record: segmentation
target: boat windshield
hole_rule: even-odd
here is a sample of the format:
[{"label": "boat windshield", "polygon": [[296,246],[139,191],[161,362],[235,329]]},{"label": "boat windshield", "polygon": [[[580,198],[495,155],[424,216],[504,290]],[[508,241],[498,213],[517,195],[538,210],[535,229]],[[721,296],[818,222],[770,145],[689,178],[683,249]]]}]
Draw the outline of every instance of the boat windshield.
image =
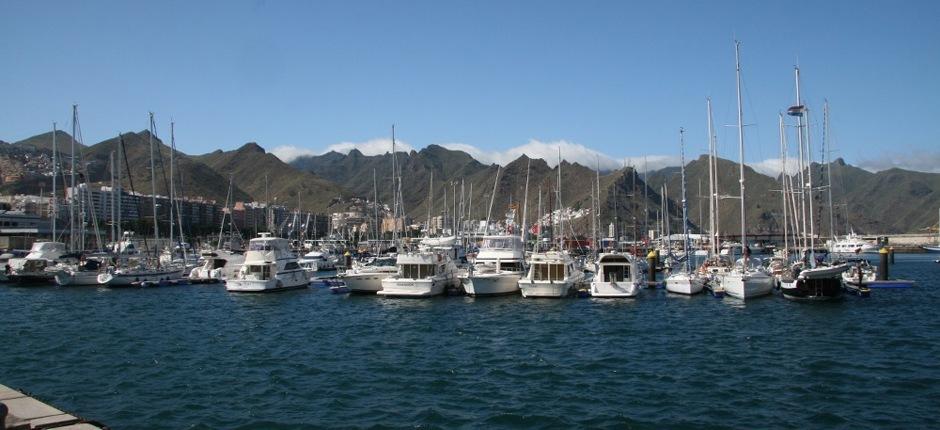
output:
[{"label": "boat windshield", "polygon": [[250,242],[249,247],[249,251],[271,251],[273,248],[269,242]]},{"label": "boat windshield", "polygon": [[559,263],[555,264],[545,263],[537,263],[532,266],[533,276],[533,280],[539,281],[560,280],[564,280],[564,264]]},{"label": "boat windshield", "polygon": [[403,278],[412,279],[423,279],[434,275],[434,264],[403,264],[401,267],[401,273]]},{"label": "boat windshield", "polygon": [[608,266],[604,265],[606,266],[602,266],[602,278],[604,282],[621,282],[625,280],[629,275],[629,266],[625,265],[612,265]]},{"label": "boat windshield", "polygon": [[495,249],[514,249],[514,238],[488,238],[483,241],[482,248]]}]

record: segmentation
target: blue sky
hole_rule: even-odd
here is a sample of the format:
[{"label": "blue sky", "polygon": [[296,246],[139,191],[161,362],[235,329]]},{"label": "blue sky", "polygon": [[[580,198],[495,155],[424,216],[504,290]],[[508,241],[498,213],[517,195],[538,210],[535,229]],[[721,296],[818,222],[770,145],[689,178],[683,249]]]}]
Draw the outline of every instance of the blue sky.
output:
[{"label": "blue sky", "polygon": [[[168,135],[170,117],[176,121],[178,145],[188,154],[235,148],[251,140],[283,155],[357,147],[373,152],[383,147],[395,122],[398,138],[414,149],[437,143],[468,149],[486,161],[500,161],[526,151],[541,157],[564,141],[565,157],[585,162],[597,150],[606,162],[644,156],[666,163],[678,155],[678,127],[685,127],[690,157],[705,151],[705,96],[713,97],[718,126],[735,122],[733,37],[742,40],[747,130],[747,159],[754,164],[777,156],[777,113],[794,102],[793,65],[800,62],[804,99],[818,114],[824,97],[832,103],[832,137],[837,155],[876,170],[891,164],[940,172],[940,78],[940,2],[614,2],[354,1],[144,2],[0,1],[0,140],[14,141],[48,130],[53,120],[68,128],[71,104],[78,103],[86,143],[93,143],[126,131],[147,128],[147,111],[155,111],[163,135]],[[721,154],[736,158],[734,129],[719,127]]]}]

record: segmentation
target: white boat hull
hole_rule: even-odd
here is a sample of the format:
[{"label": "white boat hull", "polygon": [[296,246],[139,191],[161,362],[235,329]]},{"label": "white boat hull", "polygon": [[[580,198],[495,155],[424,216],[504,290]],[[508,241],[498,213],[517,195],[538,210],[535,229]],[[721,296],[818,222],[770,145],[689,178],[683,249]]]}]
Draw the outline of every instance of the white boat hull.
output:
[{"label": "white boat hull", "polygon": [[379,295],[393,297],[413,297],[417,298],[424,297],[430,297],[443,294],[446,287],[453,283],[446,279],[423,279],[419,280],[411,279],[402,279],[390,277],[382,280],[382,289],[376,293]]},{"label": "white boat hull", "polygon": [[732,273],[722,277],[722,287],[727,295],[738,299],[745,300],[771,294],[775,281],[774,277],[764,274],[748,274],[743,276],[738,273]]},{"label": "white boat hull", "polygon": [[552,281],[533,281],[522,279],[518,284],[523,297],[530,298],[562,298],[568,295],[573,283],[569,281],[562,281],[558,282]]},{"label": "white boat hull", "polygon": [[98,278],[100,273],[96,271],[77,271],[73,272],[63,271],[56,274],[55,279],[57,284],[61,286],[83,286],[100,285]]},{"label": "white boat hull", "polygon": [[305,270],[301,269],[278,274],[273,278],[265,280],[253,279],[231,279],[226,281],[226,290],[232,292],[272,292],[293,289],[305,288],[310,284]]},{"label": "white boat hull", "polygon": [[617,282],[611,282],[593,281],[590,286],[590,293],[592,297],[607,298],[632,298],[637,296],[640,288],[636,283],[627,281]]},{"label": "white boat hull", "polygon": [[98,275],[98,283],[112,287],[124,287],[133,285],[142,282],[157,282],[180,279],[182,278],[182,269],[177,268],[175,269],[144,271],[136,271],[124,273],[103,273]]},{"label": "white boat hull", "polygon": [[512,273],[508,274],[488,274],[474,275],[467,278],[464,283],[464,288],[467,295],[474,296],[499,295],[515,294],[519,292],[519,281],[522,277],[522,273]]},{"label": "white boat hull", "polygon": [[671,293],[690,295],[698,294],[703,291],[705,282],[702,278],[685,274],[667,276],[665,283],[667,291]]},{"label": "white boat hull", "polygon": [[387,278],[394,276],[396,273],[371,273],[367,274],[353,274],[340,276],[339,279],[343,281],[351,293],[374,294],[382,290],[382,281]]}]

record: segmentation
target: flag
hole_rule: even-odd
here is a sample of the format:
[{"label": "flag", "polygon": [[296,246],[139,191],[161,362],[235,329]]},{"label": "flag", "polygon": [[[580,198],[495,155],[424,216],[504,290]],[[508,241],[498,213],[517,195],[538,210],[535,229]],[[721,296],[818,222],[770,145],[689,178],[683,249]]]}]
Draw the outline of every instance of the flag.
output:
[{"label": "flag", "polygon": [[803,105],[796,105],[789,108],[788,107],[787,114],[790,116],[803,116],[806,110],[805,106]]}]

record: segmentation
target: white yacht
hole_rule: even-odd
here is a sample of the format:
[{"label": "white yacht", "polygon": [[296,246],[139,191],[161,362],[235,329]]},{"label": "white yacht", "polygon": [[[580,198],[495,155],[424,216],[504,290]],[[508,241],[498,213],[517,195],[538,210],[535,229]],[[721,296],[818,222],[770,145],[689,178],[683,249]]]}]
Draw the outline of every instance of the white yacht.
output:
[{"label": "white yacht", "polygon": [[519,287],[523,297],[540,297],[559,298],[567,296],[572,287],[583,280],[584,274],[567,252],[563,251],[537,252],[531,255],[529,271],[526,276],[519,280]]},{"label": "white yacht", "polygon": [[334,270],[338,259],[333,255],[322,251],[314,250],[303,255],[298,261],[299,266],[311,273],[319,271]]},{"label": "white yacht", "polygon": [[189,278],[196,280],[224,280],[232,278],[245,261],[245,255],[223,250],[218,250],[214,251],[206,251],[201,253],[202,263],[190,271]]},{"label": "white yacht", "polygon": [[430,250],[403,254],[399,254],[396,261],[398,271],[395,275],[382,279],[382,290],[377,292],[378,295],[398,297],[428,297],[442,294],[446,288],[459,285],[458,270],[452,259],[444,252],[437,250]]},{"label": "white yacht", "polygon": [[348,269],[343,273],[336,276],[344,283],[351,293],[370,294],[375,294],[382,289],[382,280],[398,273],[398,268],[396,265],[396,257],[390,256],[376,257],[364,263],[354,263],[352,268]]},{"label": "white yacht", "polygon": [[53,283],[55,275],[58,271],[57,265],[66,254],[66,248],[64,243],[58,242],[41,241],[33,243],[29,253],[23,258],[11,258],[8,263],[10,268],[9,281],[21,283]]},{"label": "white yacht", "polygon": [[598,254],[596,265],[596,273],[590,285],[590,293],[593,297],[616,298],[632,298],[637,296],[640,284],[645,280],[638,266],[637,260],[633,255],[616,252]]},{"label": "white yacht", "polygon": [[463,285],[467,294],[473,296],[513,294],[519,291],[519,280],[525,275],[525,255],[524,246],[519,236],[485,236],[470,273],[466,278]]},{"label": "white yacht", "polygon": [[233,292],[268,292],[307,287],[309,283],[307,272],[299,266],[296,258],[290,248],[290,242],[286,239],[273,237],[268,233],[260,233],[258,238],[250,239],[244,263],[234,277],[226,281],[226,290]]},{"label": "white yacht", "polygon": [[[721,285],[727,295],[743,300],[771,294],[776,281],[775,278],[768,273],[762,268],[754,264],[745,264],[745,259],[739,259],[736,263],[734,269],[720,278]],[[748,263],[756,261],[752,259],[747,259]]]},{"label": "white yacht", "polygon": [[879,249],[878,245],[870,241],[868,241],[853,232],[842,239],[840,239],[833,242],[831,240],[828,245],[829,252],[833,254],[847,255],[851,255],[859,253],[877,253]]},{"label": "white yacht", "polygon": [[665,282],[666,290],[671,293],[690,295],[698,294],[703,291],[706,280],[706,278],[695,271],[689,271],[681,270],[671,274],[665,278]]}]

